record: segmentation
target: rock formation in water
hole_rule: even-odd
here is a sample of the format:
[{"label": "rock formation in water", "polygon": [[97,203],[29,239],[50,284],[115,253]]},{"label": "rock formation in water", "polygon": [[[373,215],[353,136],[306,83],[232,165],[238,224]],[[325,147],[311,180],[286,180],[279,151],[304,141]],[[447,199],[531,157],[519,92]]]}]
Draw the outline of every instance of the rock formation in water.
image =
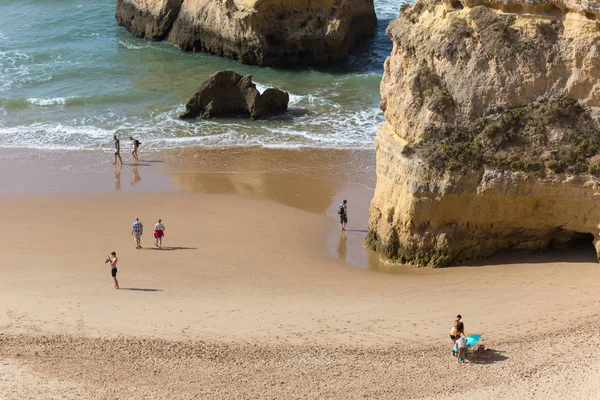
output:
[{"label": "rock formation in water", "polygon": [[256,88],[251,75],[242,76],[232,71],[220,71],[212,75],[203,83],[195,94],[186,105],[186,110],[180,114],[180,118],[199,118],[203,119],[236,115],[248,116],[253,119],[257,119],[286,112],[289,101],[289,94],[277,88],[268,88],[261,94]]},{"label": "rock formation in water", "polygon": [[154,40],[167,40],[187,51],[203,51],[230,58],[242,63],[265,66],[327,65],[345,60],[360,40],[374,34],[376,22],[373,0],[117,0],[116,17],[119,24],[131,31],[134,35]]},{"label": "rock formation in water", "polygon": [[442,266],[485,257],[499,250],[537,250],[564,245],[581,236],[592,241],[600,255],[600,2],[576,0],[466,0],[418,0],[413,7],[404,7],[401,17],[390,24],[388,32],[394,43],[392,54],[386,61],[381,90],[385,123],[379,128],[376,138],[377,164],[377,184],[370,212],[369,233],[364,243],[390,261],[425,266]]}]

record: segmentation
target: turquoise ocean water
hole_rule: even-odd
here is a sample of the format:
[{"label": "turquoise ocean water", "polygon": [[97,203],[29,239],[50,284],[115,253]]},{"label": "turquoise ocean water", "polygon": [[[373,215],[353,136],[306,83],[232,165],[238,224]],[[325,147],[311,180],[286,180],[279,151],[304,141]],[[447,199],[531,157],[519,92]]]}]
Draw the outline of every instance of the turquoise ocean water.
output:
[{"label": "turquoise ocean water", "polygon": [[[363,43],[346,64],[329,69],[282,70],[247,66],[207,54],[182,52],[173,45],[137,39],[116,24],[114,17],[116,0],[5,0],[0,2],[0,148],[87,150],[110,149],[112,134],[117,134],[124,138],[132,134],[140,138],[143,146],[151,149],[197,147],[259,146],[274,148],[307,148],[372,149],[375,132],[383,117],[379,109],[379,87],[385,58],[391,53],[391,42],[384,33],[389,21],[398,16],[400,0],[375,0],[379,22],[376,37]],[[274,85],[291,93],[290,110],[282,116],[260,121],[233,119],[206,121],[182,121],[176,117],[199,86],[210,74],[223,69],[232,69],[242,74],[252,74],[259,90]]]}]

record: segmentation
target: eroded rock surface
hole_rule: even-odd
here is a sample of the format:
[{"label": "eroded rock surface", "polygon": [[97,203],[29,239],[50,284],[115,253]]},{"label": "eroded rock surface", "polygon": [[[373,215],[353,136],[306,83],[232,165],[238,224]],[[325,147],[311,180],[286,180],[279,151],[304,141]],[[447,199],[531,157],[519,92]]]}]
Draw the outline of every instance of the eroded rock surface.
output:
[{"label": "eroded rock surface", "polygon": [[119,24],[131,31],[134,35],[155,40],[167,40],[187,51],[204,51],[248,64],[267,66],[326,65],[345,60],[360,40],[374,34],[376,22],[373,0],[117,0],[116,17]]},{"label": "eroded rock surface", "polygon": [[180,118],[199,118],[204,119],[236,115],[248,116],[253,119],[257,119],[286,112],[289,101],[289,94],[277,88],[269,88],[262,94],[257,90],[251,75],[242,76],[232,71],[220,71],[210,76],[200,87],[196,93],[186,105],[186,110],[180,114]]},{"label": "eroded rock surface", "polygon": [[420,265],[441,266],[484,257],[503,249],[535,250],[564,245],[586,233],[599,252],[600,193],[600,3],[587,1],[424,1],[418,0],[414,6],[405,8],[400,18],[390,24],[388,32],[394,43],[392,54],[386,61],[381,90],[385,123],[377,132],[377,184],[370,211],[369,234],[364,243],[390,261]]}]

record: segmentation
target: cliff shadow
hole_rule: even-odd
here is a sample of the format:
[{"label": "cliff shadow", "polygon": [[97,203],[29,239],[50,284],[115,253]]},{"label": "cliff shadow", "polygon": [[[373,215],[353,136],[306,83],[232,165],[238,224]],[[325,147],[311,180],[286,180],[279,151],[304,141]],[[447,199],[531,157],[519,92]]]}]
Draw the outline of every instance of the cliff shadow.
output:
[{"label": "cliff shadow", "polygon": [[531,264],[554,263],[598,263],[596,252],[593,243],[594,236],[590,234],[581,234],[566,248],[561,249],[553,248],[546,250],[541,250],[537,252],[501,251],[488,258],[474,262],[462,264],[458,266],[476,267],[512,264]]},{"label": "cliff shadow", "polygon": [[384,63],[387,57],[391,54],[393,45],[392,41],[387,35],[386,31],[388,26],[395,18],[388,18],[384,19],[378,19],[374,36],[362,39],[355,48],[351,50],[347,60],[332,65],[324,66],[308,66],[286,67],[271,67],[271,69],[286,73],[312,70],[333,75],[342,75],[356,73],[369,73],[382,75],[384,70]]},{"label": "cliff shadow", "polygon": [[379,19],[376,26],[375,35],[372,37],[363,39],[359,43],[350,53],[347,61],[330,67],[314,68],[319,71],[334,74],[344,74],[362,72],[366,73],[383,74],[385,60],[392,52],[393,43],[386,33],[387,27],[393,19]]}]

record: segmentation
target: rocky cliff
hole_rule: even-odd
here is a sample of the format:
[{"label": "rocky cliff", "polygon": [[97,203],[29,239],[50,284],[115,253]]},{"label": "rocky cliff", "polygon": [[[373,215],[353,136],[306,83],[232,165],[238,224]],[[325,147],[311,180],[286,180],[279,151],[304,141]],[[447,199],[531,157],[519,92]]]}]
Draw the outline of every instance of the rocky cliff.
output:
[{"label": "rocky cliff", "polygon": [[385,123],[377,132],[377,184],[370,212],[369,232],[365,244],[390,261],[419,265],[442,266],[485,257],[499,250],[510,249],[536,250],[565,245],[581,236],[592,242],[600,254],[600,44],[600,2],[575,0],[562,1],[516,0],[497,1],[418,0],[413,7],[404,7],[401,17],[390,24],[388,32],[394,43],[392,54],[386,61],[381,90]]},{"label": "rocky cliff", "polygon": [[376,22],[373,0],[117,0],[116,17],[119,24],[131,31],[134,35],[155,40],[167,40],[187,51],[203,51],[230,58],[242,63],[267,66],[326,65],[345,60],[351,51],[361,39],[373,35]]}]

